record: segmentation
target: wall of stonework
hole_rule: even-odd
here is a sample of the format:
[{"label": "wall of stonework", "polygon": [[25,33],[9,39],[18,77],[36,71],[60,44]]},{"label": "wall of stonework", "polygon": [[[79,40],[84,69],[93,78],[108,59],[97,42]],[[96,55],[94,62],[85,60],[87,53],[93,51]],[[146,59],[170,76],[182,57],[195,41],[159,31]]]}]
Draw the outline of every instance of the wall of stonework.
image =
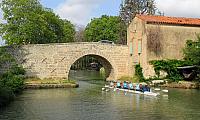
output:
[{"label": "wall of stonework", "polygon": [[92,55],[96,57],[103,65],[106,69],[106,74],[107,72],[108,76],[107,80],[114,80],[118,79],[123,76],[128,75],[128,46],[118,45],[105,44],[99,43],[68,43],[64,44],[46,44],[28,45],[22,46],[18,52],[13,52],[16,57],[26,70],[27,71],[26,75],[30,77],[49,78],[68,78],[69,71],[72,64],[77,60],[82,57],[86,55]]},{"label": "wall of stonework", "polygon": [[[134,71],[134,65],[140,63],[143,69],[143,73],[146,78],[154,76],[155,74],[154,70],[152,65],[149,64],[149,61],[153,60],[168,59],[182,59],[183,57],[183,49],[185,46],[187,40],[194,40],[196,39],[196,35],[200,33],[200,27],[184,26],[167,25],[161,24],[160,25],[156,24],[148,24],[140,19],[136,17],[129,26],[128,29],[127,39],[127,43],[129,47],[129,56],[130,54],[129,65],[132,66],[129,71]],[[160,54],[157,50],[157,53],[156,53],[152,51],[148,48],[148,42],[147,40],[149,36],[148,32],[151,30],[152,31],[159,32],[157,33],[161,35],[158,40],[160,40],[161,46],[161,50]],[[139,56],[138,51],[138,41],[141,40],[142,42],[142,46],[141,44],[142,50],[142,52]],[[130,55],[131,53],[131,49],[133,50],[132,55]]]},{"label": "wall of stonework", "polygon": [[146,26],[148,32],[148,29],[159,29],[159,32],[163,39],[160,40],[162,44],[162,50],[160,55],[155,55],[155,53],[148,51],[148,59],[146,60],[162,59],[182,59],[183,57],[183,48],[185,47],[187,39],[188,40],[193,40],[197,39],[197,35],[200,34],[200,27],[196,27],[182,26],[162,25],[158,25],[148,24]]},{"label": "wall of stonework", "polygon": [[[153,60],[170,59],[183,59],[183,48],[185,47],[187,39],[188,40],[194,40],[197,38],[197,34],[200,34],[200,27],[181,26],[167,25],[160,25],[146,24],[146,30],[149,31],[149,29],[153,29],[156,31],[158,31],[158,33],[161,37],[160,38],[162,39],[159,39],[161,44],[161,50],[159,54],[157,54],[154,52],[149,50],[147,46],[147,48],[143,48],[147,50],[146,64],[144,66],[145,70],[144,72],[145,76],[150,76],[155,75],[153,68],[150,64],[149,66],[149,61]],[[146,34],[147,36],[148,39],[148,34]]]}]

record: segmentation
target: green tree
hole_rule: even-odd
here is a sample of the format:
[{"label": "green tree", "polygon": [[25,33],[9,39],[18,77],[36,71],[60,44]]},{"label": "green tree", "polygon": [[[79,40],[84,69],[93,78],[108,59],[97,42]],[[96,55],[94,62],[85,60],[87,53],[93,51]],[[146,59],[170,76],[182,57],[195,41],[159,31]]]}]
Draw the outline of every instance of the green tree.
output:
[{"label": "green tree", "polygon": [[105,15],[101,16],[101,18],[96,18],[92,19],[90,23],[86,26],[84,36],[86,41],[92,42],[96,42],[102,40],[110,40],[115,42],[115,43],[120,41],[120,28],[123,28],[119,25],[121,25],[120,20],[120,18],[116,16],[110,16]]},{"label": "green tree", "polygon": [[63,21],[62,24],[63,28],[62,29],[61,39],[60,40],[62,41],[58,41],[63,43],[70,42],[74,42],[75,40],[75,35],[76,33],[74,25],[69,21],[67,20],[61,20]]},{"label": "green tree", "polygon": [[193,41],[195,40],[188,40],[186,44],[186,46],[184,50],[185,59],[188,61],[190,61],[194,64],[196,65],[200,65],[200,35],[198,35],[197,38],[197,40]]},{"label": "green tree", "polygon": [[44,8],[40,3],[39,0],[3,0],[0,4],[1,9],[3,10],[3,16],[5,21],[6,19],[6,23],[1,23],[0,26],[1,36],[5,39],[7,44],[30,44],[39,43],[37,44],[46,43],[65,42],[69,42],[73,41],[75,32],[74,26],[68,21],[60,19],[59,16],[55,15],[51,9]]},{"label": "green tree", "polygon": [[136,14],[142,14],[146,13],[147,14],[154,15],[156,11],[155,0],[122,0],[120,11],[120,16],[121,18],[126,24],[127,25],[132,21]]}]

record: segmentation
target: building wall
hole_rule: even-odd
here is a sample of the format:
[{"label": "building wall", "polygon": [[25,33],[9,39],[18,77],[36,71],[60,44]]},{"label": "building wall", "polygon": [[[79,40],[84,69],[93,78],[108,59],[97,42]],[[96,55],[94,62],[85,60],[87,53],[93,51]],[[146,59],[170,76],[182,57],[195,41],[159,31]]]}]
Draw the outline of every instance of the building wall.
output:
[{"label": "building wall", "polygon": [[[153,60],[168,59],[182,59],[183,57],[183,49],[185,46],[187,40],[195,40],[196,38],[196,34],[200,33],[200,27],[185,26],[171,25],[167,25],[159,24],[161,25],[155,24],[147,24],[143,21],[139,19],[136,17],[130,25],[128,29],[128,38],[129,49],[131,49],[131,47],[130,43],[132,42],[133,46],[133,56],[131,56],[129,61],[132,65],[133,66],[138,63],[139,60],[141,62],[140,63],[143,68],[143,72],[145,77],[149,77],[155,75],[152,65],[149,64],[149,61]],[[147,40],[149,36],[149,31],[155,31],[160,37],[161,49],[160,53],[158,50],[156,54],[156,52],[149,49]],[[142,52],[140,56],[140,58],[138,54],[138,40],[142,40]],[[132,32],[131,29],[133,29],[135,24],[137,25],[136,32]],[[133,71],[135,71],[133,67],[129,69],[133,69]]]},{"label": "building wall", "polygon": [[[129,70],[131,75],[135,74],[134,70],[135,72],[134,66],[139,63],[142,65],[145,65],[147,60],[146,61],[147,57],[146,52],[147,54],[147,52],[145,48],[146,44],[146,35],[145,22],[141,20],[136,17],[131,23],[128,28],[127,33],[127,43],[129,47],[129,67],[130,65]],[[142,43],[141,44],[141,45],[138,44]],[[141,52],[140,54],[138,53]],[[140,46],[142,47],[139,47]]]},{"label": "building wall", "polygon": [[183,48],[185,47],[187,39],[188,40],[194,40],[198,37],[195,35],[200,34],[200,27],[196,27],[178,26],[160,25],[147,24],[146,27],[147,31],[150,29],[159,29],[160,32],[159,32],[163,39],[160,40],[162,44],[162,51],[160,55],[156,55],[156,54],[150,51],[148,51],[148,61],[156,59],[182,59],[183,57]]}]

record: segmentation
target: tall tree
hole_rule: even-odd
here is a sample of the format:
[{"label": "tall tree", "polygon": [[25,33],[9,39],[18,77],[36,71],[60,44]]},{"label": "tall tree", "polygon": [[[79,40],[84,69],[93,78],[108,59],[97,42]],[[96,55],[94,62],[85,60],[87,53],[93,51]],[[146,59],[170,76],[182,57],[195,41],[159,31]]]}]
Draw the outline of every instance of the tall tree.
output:
[{"label": "tall tree", "polygon": [[67,22],[60,19],[59,16],[55,15],[51,9],[44,8],[40,3],[39,0],[3,0],[0,4],[0,6],[3,11],[3,17],[5,21],[6,19],[6,23],[1,23],[0,26],[0,33],[4,40],[5,39],[7,44],[31,44],[36,43],[40,44],[43,43],[47,43],[64,42],[73,41],[73,37],[75,33],[75,30],[72,24],[68,21]]},{"label": "tall tree", "polygon": [[75,41],[75,35],[76,31],[75,30],[75,26],[69,21],[65,19],[63,20],[61,20],[62,25],[61,23],[62,30],[61,31],[57,31],[63,33],[61,35],[61,39],[57,39],[61,41],[56,41],[60,43],[73,42]]},{"label": "tall tree", "polygon": [[137,13],[138,14],[148,14],[152,15],[155,14],[156,11],[155,0],[122,0],[120,12],[120,16],[121,18],[126,24],[127,26],[130,23]]},{"label": "tall tree", "polygon": [[110,40],[116,43],[118,43],[120,40],[120,29],[123,28],[119,25],[121,25],[120,20],[120,18],[116,16],[110,16],[104,15],[100,18],[95,18],[91,20],[91,21],[86,27],[84,35],[85,36],[85,40],[91,42],[96,42],[102,40]]},{"label": "tall tree", "polygon": [[76,29],[75,40],[77,42],[85,42],[84,35],[84,33],[85,27],[80,25],[76,25]]}]

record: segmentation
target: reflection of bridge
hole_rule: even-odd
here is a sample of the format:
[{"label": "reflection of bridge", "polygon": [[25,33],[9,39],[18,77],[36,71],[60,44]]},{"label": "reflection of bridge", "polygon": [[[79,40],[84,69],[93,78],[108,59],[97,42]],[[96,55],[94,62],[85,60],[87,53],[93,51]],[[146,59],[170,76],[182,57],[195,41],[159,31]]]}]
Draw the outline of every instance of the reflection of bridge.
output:
[{"label": "reflection of bridge", "polygon": [[122,77],[120,76],[128,75],[128,60],[129,56],[128,52],[128,46],[122,45],[100,44],[102,43],[67,43],[63,44],[49,44],[33,45],[29,45],[23,46],[23,50],[24,50],[26,54],[23,58],[24,59],[25,57],[26,61],[23,62],[23,66],[25,67],[28,76],[33,76],[41,78],[60,78],[60,77],[64,78],[68,78],[69,71],[71,66],[75,61],[84,56],[89,55],[95,57],[102,64],[106,71],[107,80],[111,80],[116,79]]}]

